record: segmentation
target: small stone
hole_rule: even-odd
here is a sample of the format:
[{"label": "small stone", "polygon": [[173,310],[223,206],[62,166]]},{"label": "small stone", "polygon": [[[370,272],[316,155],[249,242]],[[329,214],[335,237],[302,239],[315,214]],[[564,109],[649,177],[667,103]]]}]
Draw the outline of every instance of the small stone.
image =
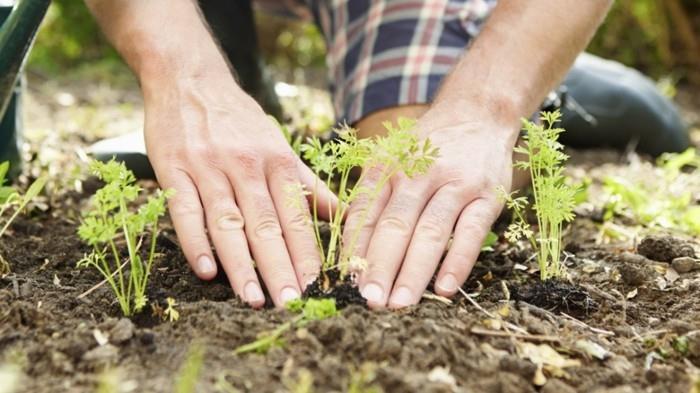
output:
[{"label": "small stone", "polygon": [[637,266],[629,264],[623,264],[617,267],[623,282],[628,285],[633,286],[638,286],[643,284],[653,278],[653,271],[650,267],[646,266]]},{"label": "small stone", "polygon": [[109,344],[105,344],[107,345],[98,346],[94,348],[83,354],[82,358],[84,361],[103,364],[112,362],[117,359],[119,350],[116,346]]},{"label": "small stone", "polygon": [[640,243],[637,248],[638,253],[650,259],[661,262],[670,262],[674,259],[680,257],[688,257],[695,258],[695,252],[692,246],[686,241],[666,235],[651,235],[644,238]]},{"label": "small stone", "polygon": [[127,318],[122,318],[116,323],[109,333],[109,340],[113,343],[117,344],[121,344],[131,339],[134,335],[135,326],[131,320]]},{"label": "small stone", "polygon": [[679,257],[672,260],[672,265],[674,269],[680,274],[691,272],[700,269],[700,260],[694,258],[688,257]]}]

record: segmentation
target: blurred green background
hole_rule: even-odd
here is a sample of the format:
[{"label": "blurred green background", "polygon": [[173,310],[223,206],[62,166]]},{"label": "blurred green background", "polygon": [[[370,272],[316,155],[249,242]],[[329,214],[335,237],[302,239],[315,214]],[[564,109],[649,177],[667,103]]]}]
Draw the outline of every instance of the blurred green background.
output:
[{"label": "blurred green background", "polygon": [[[607,58],[615,59],[644,71],[655,78],[670,77],[675,81],[700,86],[700,0],[618,0],[588,50]],[[50,77],[72,71],[89,69],[108,75],[115,75],[115,70],[125,70],[118,55],[106,42],[82,1],[74,0],[54,0],[38,38],[29,62],[30,71]],[[323,66],[324,47],[322,38],[312,25],[294,22],[265,15],[259,15],[266,23],[259,23],[261,48],[266,61],[279,68]],[[557,25],[551,25],[552,34],[556,34]]]}]

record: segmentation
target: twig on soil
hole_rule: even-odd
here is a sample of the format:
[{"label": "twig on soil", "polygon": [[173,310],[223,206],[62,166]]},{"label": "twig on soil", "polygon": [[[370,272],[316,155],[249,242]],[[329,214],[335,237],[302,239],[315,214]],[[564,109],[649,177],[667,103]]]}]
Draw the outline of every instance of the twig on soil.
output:
[{"label": "twig on soil", "polygon": [[488,336],[508,338],[513,338],[531,341],[557,343],[561,341],[560,337],[553,336],[543,335],[521,334],[509,332],[498,331],[490,330],[478,327],[474,327],[469,331],[473,334],[484,336]]},{"label": "twig on soil", "polygon": [[430,292],[427,291],[423,293],[422,298],[426,299],[433,300],[443,303],[447,305],[451,305],[454,303],[450,299],[445,297],[434,294]]},{"label": "twig on soil", "polygon": [[588,329],[595,333],[608,336],[615,336],[615,333],[611,331],[599,328],[593,327],[589,325],[584,322],[577,319],[563,312],[559,313],[565,318],[568,319],[581,327],[587,328]]},{"label": "twig on soil", "polygon": [[517,305],[522,308],[527,308],[531,312],[542,319],[546,319],[554,325],[558,325],[557,316],[551,312],[547,310],[528,303],[523,301],[517,301]]},{"label": "twig on soil", "polygon": [[[100,287],[108,282],[108,281],[109,280],[105,279],[100,282],[76,297],[77,299],[81,299],[87,296],[91,293],[98,289]],[[121,271],[122,269],[129,261],[127,260],[117,269],[111,274],[111,277],[114,277],[117,273]]]},{"label": "twig on soil", "polygon": [[601,298],[617,303],[619,300],[617,299],[613,296],[602,291],[595,287],[591,285],[581,283],[580,286],[589,292]]},{"label": "twig on soil", "polygon": [[[458,288],[459,292],[474,306],[480,311],[487,315],[490,319],[501,319],[485,309],[481,306],[470,296],[461,288]],[[504,325],[507,329],[511,329],[520,333],[524,335],[529,335],[529,333],[524,329],[510,322],[504,321]]]}]

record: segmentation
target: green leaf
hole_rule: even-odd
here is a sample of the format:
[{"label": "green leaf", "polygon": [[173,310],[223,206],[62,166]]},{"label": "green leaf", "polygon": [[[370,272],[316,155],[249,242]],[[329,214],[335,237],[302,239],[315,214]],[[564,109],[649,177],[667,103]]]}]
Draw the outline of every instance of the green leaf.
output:
[{"label": "green leaf", "polygon": [[24,206],[32,200],[39,194],[46,184],[48,180],[48,177],[44,175],[36,179],[30,186],[27,190],[23,197],[22,206]]},{"label": "green leaf", "polygon": [[494,246],[498,243],[499,237],[495,232],[491,231],[489,231],[486,237],[482,243],[481,251],[493,251],[493,246]]},{"label": "green leaf", "polygon": [[7,174],[10,166],[9,161],[5,161],[0,164],[0,186],[5,184]]}]

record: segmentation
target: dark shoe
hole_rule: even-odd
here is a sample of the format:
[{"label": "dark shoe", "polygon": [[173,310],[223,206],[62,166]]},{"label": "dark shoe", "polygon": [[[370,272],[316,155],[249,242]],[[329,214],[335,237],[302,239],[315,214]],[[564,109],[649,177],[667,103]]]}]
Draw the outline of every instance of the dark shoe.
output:
[{"label": "dark shoe", "polygon": [[563,83],[566,94],[566,103],[562,111],[562,126],[567,131],[561,136],[562,144],[576,148],[595,148],[608,147],[623,150],[631,144],[636,144],[636,151],[656,157],[665,152],[679,152],[688,148],[690,143],[688,133],[674,104],[660,93],[653,82],[639,72],[616,62],[602,59],[589,54],[581,54]]}]

